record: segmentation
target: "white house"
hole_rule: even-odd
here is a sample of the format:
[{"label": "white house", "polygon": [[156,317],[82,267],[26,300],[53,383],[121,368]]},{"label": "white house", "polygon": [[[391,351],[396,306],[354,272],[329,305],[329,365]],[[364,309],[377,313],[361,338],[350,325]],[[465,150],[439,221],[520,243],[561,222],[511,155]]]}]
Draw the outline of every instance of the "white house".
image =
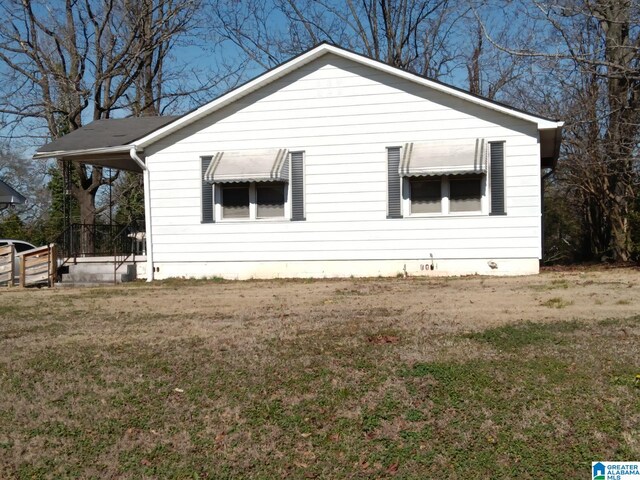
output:
[{"label": "white house", "polygon": [[104,165],[114,165],[144,172],[147,242],[146,274],[150,278],[218,276],[228,278],[492,274],[505,275],[538,273],[541,250],[541,169],[552,168],[557,158],[563,123],[530,114],[389,66],[335,46],[322,44],[186,115],[140,132],[137,138],[92,144],[54,143],[42,148],[35,157],[57,157]]}]

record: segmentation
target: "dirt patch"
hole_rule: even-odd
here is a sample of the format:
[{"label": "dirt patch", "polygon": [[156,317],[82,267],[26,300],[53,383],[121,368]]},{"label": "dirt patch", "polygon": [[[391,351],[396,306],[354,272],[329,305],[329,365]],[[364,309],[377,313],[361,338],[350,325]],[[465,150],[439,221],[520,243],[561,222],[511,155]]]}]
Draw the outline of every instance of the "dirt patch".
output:
[{"label": "dirt patch", "polygon": [[[3,291],[0,312],[5,319],[0,332],[6,347],[0,355],[28,346],[46,348],[52,344],[89,341],[98,344],[118,342],[129,334],[151,342],[164,342],[174,339],[198,337],[224,348],[252,348],[257,339],[294,337],[305,331],[309,333],[342,325],[359,318],[358,328],[364,326],[372,330],[395,328],[434,334],[479,330],[508,323],[529,321],[548,322],[578,318],[591,321],[628,316],[640,311],[640,273],[628,268],[602,271],[548,273],[537,276],[511,278],[471,277],[447,279],[418,278],[373,280],[261,281],[210,283],[184,281],[172,286],[148,286],[110,287],[98,289]],[[56,317],[54,324],[46,320]]]}]

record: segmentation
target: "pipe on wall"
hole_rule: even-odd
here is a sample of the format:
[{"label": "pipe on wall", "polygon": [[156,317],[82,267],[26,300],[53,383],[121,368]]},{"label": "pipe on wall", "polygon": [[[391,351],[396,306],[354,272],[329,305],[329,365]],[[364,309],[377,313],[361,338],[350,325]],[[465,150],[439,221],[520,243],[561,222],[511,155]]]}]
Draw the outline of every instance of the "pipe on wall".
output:
[{"label": "pipe on wall", "polygon": [[143,171],[144,198],[145,212],[145,223],[146,229],[145,233],[146,247],[146,268],[147,282],[152,282],[154,278],[153,251],[151,215],[150,190],[150,173],[145,163],[139,156],[135,147],[132,147],[129,152],[130,156]]}]

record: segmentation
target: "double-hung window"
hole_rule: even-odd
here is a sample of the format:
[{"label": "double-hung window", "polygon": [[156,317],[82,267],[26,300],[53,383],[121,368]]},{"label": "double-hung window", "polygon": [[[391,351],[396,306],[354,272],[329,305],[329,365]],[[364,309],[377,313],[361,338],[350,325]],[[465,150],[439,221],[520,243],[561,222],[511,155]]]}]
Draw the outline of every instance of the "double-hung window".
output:
[{"label": "double-hung window", "polygon": [[483,212],[483,202],[485,186],[485,175],[469,175],[463,176],[415,177],[405,179],[404,185],[405,191],[405,210],[407,214],[417,216],[435,214],[478,213]]},{"label": "double-hung window", "polygon": [[283,219],[285,215],[285,209],[287,194],[287,182],[248,182],[237,184],[219,184],[217,199],[218,211],[220,220],[243,219]]},{"label": "double-hung window", "polygon": [[478,212],[482,211],[483,184],[486,177],[485,175],[471,175],[473,176],[455,177],[449,177],[449,212]]},{"label": "double-hung window", "polygon": [[285,202],[287,195],[287,184],[282,182],[255,183],[255,192],[256,214],[256,218],[283,218],[285,215]]},{"label": "double-hung window", "polygon": [[441,213],[442,207],[442,187],[440,179],[424,178],[413,178],[408,181],[410,204],[410,214],[437,213]]},{"label": "double-hung window", "polygon": [[220,185],[219,190],[219,204],[221,205],[222,217],[227,219],[250,218],[250,184],[241,184],[239,185]]}]

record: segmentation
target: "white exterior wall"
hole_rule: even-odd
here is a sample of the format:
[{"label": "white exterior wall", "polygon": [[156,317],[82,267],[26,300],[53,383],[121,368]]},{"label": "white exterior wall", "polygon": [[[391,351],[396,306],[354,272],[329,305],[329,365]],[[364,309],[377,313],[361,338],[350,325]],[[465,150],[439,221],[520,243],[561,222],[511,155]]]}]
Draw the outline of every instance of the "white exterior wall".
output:
[{"label": "white exterior wall", "polygon": [[[540,153],[536,125],[452,97],[332,55],[326,55],[145,149],[149,171],[154,264],[159,270],[155,278],[219,276],[234,278],[285,276],[393,275],[407,270],[408,274],[435,274],[419,266],[434,261],[438,274],[468,274],[479,273],[512,274],[536,273],[541,251],[540,204]],[[505,165],[506,217],[472,214],[415,218],[387,219],[387,147],[443,139],[505,141]],[[201,224],[201,155],[212,155],[219,151],[279,148],[305,152],[305,199],[306,221],[223,221],[210,224]],[[488,268],[487,261],[498,262],[498,269]]]}]

